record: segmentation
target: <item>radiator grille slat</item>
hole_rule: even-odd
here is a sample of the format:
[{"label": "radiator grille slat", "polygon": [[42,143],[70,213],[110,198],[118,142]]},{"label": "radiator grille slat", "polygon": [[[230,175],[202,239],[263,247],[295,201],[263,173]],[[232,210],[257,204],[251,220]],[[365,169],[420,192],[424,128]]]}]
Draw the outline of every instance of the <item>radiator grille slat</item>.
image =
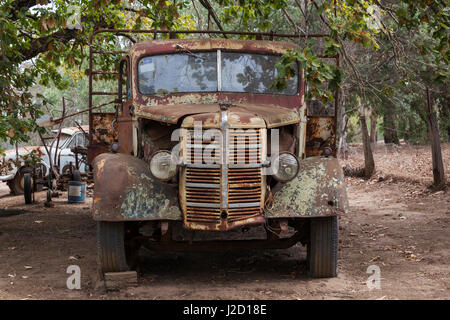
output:
[{"label": "radiator grille slat", "polygon": [[260,130],[249,129],[247,130],[234,130],[230,131],[229,137],[230,149],[231,151],[228,156],[229,163],[234,164],[238,164],[261,163],[261,141]]},{"label": "radiator grille slat", "polygon": [[[192,187],[187,186],[185,190],[186,194],[186,201],[189,203],[196,203],[215,204],[220,207],[220,192],[220,168],[205,169],[191,168],[186,168],[186,183],[200,183],[208,185],[214,185],[218,186],[214,188]],[[198,223],[215,223],[220,222],[220,208],[199,207],[191,206],[187,206],[186,219],[187,222]]]},{"label": "radiator grille slat", "polygon": [[187,130],[187,143],[186,147],[187,155],[186,153],[187,158],[191,163],[202,164],[220,163],[220,141],[215,141],[215,139],[203,139],[203,133],[196,137],[197,131],[191,130]]}]

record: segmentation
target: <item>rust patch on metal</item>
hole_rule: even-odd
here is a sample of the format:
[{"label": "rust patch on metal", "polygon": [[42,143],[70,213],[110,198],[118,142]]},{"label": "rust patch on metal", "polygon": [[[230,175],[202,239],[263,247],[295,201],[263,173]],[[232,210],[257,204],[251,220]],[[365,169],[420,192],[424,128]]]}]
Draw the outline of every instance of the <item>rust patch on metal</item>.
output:
[{"label": "rust patch on metal", "polygon": [[183,120],[182,127],[191,128],[193,128],[195,124],[199,122],[200,123],[202,124],[202,128],[219,128],[220,120],[220,118],[219,113],[205,113],[201,114],[195,114],[187,117]]},{"label": "rust patch on metal", "polygon": [[92,113],[93,121],[93,125],[91,129],[92,139],[92,143],[95,144],[110,145],[115,141],[117,141],[118,137],[117,123],[114,123],[113,121],[115,117],[114,113]]},{"label": "rust patch on metal", "polygon": [[[295,49],[299,47],[294,43],[284,41],[246,40],[216,39],[199,38],[197,39],[173,39],[151,40],[138,43],[132,48],[130,52],[132,56],[139,56],[150,53],[154,54],[158,54],[170,52],[186,52],[184,50],[195,51],[209,51],[223,49],[238,51],[256,51],[269,54],[282,54],[287,53],[287,49]],[[186,50],[177,48],[177,44],[180,44]]]},{"label": "rust patch on metal", "polygon": [[92,163],[93,159],[98,155],[105,152],[108,152],[112,143],[118,140],[118,126],[117,122],[112,121],[116,118],[114,113],[91,113],[92,121],[92,126],[90,129],[90,136],[91,140],[88,149],[88,162]]},{"label": "rust patch on metal", "polygon": [[322,155],[323,149],[327,147],[331,148],[334,152],[335,148],[336,138],[335,131],[336,133],[335,122],[334,117],[328,117],[312,116],[308,117],[306,133],[306,157]]},{"label": "rust patch on metal", "polygon": [[263,119],[260,117],[256,115],[250,113],[238,112],[230,112],[229,115],[229,121],[228,121],[231,128],[258,128],[265,127],[266,125]]}]

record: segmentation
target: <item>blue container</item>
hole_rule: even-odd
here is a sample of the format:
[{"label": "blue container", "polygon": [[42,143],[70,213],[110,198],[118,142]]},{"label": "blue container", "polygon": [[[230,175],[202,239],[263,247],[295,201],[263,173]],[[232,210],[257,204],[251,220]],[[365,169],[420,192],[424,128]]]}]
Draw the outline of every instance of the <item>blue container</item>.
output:
[{"label": "blue container", "polygon": [[85,201],[86,191],[86,184],[85,182],[75,181],[69,181],[68,184],[68,202],[71,203],[82,203]]}]

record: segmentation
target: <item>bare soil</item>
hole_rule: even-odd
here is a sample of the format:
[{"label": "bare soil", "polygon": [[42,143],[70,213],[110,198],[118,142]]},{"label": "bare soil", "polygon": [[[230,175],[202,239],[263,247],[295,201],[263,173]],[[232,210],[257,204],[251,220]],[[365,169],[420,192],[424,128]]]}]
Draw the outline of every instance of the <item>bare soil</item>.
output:
[{"label": "bare soil", "polygon": [[[45,208],[45,192],[37,193],[37,203],[25,206],[23,196],[9,196],[6,184],[0,184],[0,299],[450,299],[450,227],[450,190],[432,193],[427,187],[432,181],[430,147],[377,147],[375,158],[378,172],[371,180],[347,178],[350,212],[340,219],[339,277],[329,279],[312,279],[306,273],[306,253],[303,247],[297,246],[284,250],[246,250],[228,253],[155,253],[142,249],[141,254],[139,286],[112,292],[106,292],[98,278],[96,263],[95,222],[90,217],[91,197],[83,204],[67,204],[67,193],[54,199],[55,208]],[[81,290],[69,290],[66,286],[67,275],[66,270],[69,265],[78,265],[81,269]],[[381,288],[370,290],[366,284],[368,277],[367,268],[371,265],[379,266],[381,273]],[[356,147],[342,164],[353,166],[362,165],[363,157]],[[450,145],[442,145],[447,181],[450,181]]]}]

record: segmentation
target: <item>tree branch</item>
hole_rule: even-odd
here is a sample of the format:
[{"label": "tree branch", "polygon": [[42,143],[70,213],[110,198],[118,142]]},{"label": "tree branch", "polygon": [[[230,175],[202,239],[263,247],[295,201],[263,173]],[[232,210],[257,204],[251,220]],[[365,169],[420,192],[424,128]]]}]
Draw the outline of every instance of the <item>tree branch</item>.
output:
[{"label": "tree branch", "polygon": [[[362,80],[356,67],[349,57],[348,57],[344,44],[338,36],[336,39],[340,45],[340,51],[342,52],[344,59],[348,62],[352,69],[358,81],[359,86],[361,86],[361,84]],[[322,13],[321,15],[320,13],[320,18],[325,25],[331,30],[333,30],[332,29],[330,25],[325,19],[325,18]],[[312,2],[316,9],[320,9],[316,2],[312,0]]]},{"label": "tree branch", "polygon": [[[205,9],[207,9],[209,14],[213,19],[220,30],[224,32],[225,31],[222,26],[216,14],[209,1],[210,0],[199,0],[199,1]],[[227,38],[226,34],[224,34],[224,37]]]},{"label": "tree branch", "polygon": [[288,13],[285,8],[282,8],[282,11],[287,20],[288,20],[293,27],[296,33],[297,33],[299,29],[302,33],[305,33],[305,31],[303,30],[296,24]]},{"label": "tree branch", "polygon": [[16,0],[10,3],[11,17],[12,20],[17,20],[18,18],[18,12],[25,9],[26,10],[27,10],[36,5],[37,5],[37,1],[35,0]]},{"label": "tree branch", "polygon": [[[142,15],[144,9],[138,10],[133,8],[125,7],[124,6],[124,10],[130,12],[132,12],[138,15]],[[144,13],[149,17],[154,20],[157,20],[157,17],[155,15],[149,14],[146,12]]]},{"label": "tree branch", "polygon": [[47,51],[49,44],[53,41],[67,42],[75,38],[78,30],[74,29],[63,29],[52,34],[39,38],[31,39],[29,48],[21,47],[23,48],[19,51],[22,56],[20,60],[25,61],[33,58],[39,54]]},{"label": "tree branch", "polygon": [[309,17],[308,6],[308,2],[305,1],[305,7],[303,10],[301,3],[298,1],[300,0],[295,0],[295,4],[297,5],[300,10],[300,11],[304,18],[304,29],[305,29],[304,33],[307,35],[308,35],[309,29]]},{"label": "tree branch", "polygon": [[199,12],[195,4],[195,0],[191,0],[192,4],[197,16],[198,23],[199,29],[202,29],[203,25],[203,24],[200,13]]}]

